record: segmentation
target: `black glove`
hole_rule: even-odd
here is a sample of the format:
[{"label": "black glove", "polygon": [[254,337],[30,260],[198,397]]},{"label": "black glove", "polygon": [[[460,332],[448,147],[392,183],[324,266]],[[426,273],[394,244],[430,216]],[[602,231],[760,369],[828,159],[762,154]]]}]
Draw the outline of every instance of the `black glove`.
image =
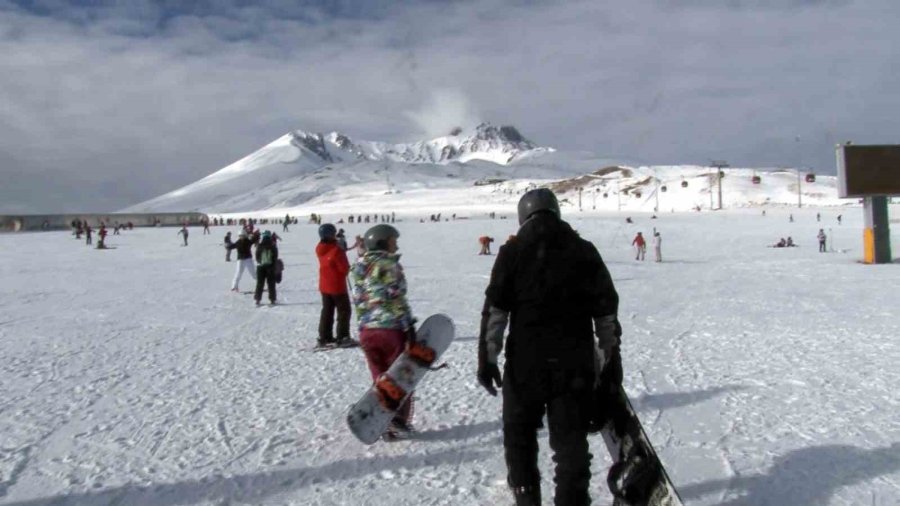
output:
[{"label": "black glove", "polygon": [[492,397],[497,395],[497,388],[502,387],[502,377],[497,364],[491,363],[487,360],[487,353],[485,339],[479,339],[478,360],[478,368],[477,375],[478,381]]},{"label": "black glove", "polygon": [[497,392],[496,388],[500,388],[502,385],[502,377],[499,369],[496,364],[486,363],[479,366],[477,374],[479,382],[491,396],[496,396]]}]

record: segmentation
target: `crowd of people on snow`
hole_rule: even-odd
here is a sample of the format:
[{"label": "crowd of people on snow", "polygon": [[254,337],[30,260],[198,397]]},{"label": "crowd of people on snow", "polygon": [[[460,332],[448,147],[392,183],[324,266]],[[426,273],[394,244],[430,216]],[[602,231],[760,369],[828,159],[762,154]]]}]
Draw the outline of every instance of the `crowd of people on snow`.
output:
[{"label": "crowd of people on snow", "polygon": [[[70,224],[73,234],[77,240],[80,240],[82,235],[85,235],[85,245],[93,245],[93,234],[94,230],[87,220],[77,219],[73,219]],[[97,229],[98,241],[95,249],[110,249],[106,244],[106,238],[108,235],[108,229],[105,221],[100,221]],[[133,230],[134,226],[131,221],[121,224],[117,221],[113,223],[113,235],[120,235],[120,230]]]},{"label": "crowd of people on snow", "polygon": [[[508,483],[518,505],[541,504],[537,432],[546,413],[550,444],[556,463],[555,504],[588,504],[591,469],[587,435],[615,421],[615,405],[623,376],[620,351],[622,328],[617,317],[618,297],[611,276],[594,244],[580,237],[562,217],[556,195],[549,189],[533,189],[522,195],[517,208],[519,230],[500,247],[493,264],[480,316],[476,380],[491,395],[503,394],[502,418]],[[373,224],[350,244],[343,229],[313,213],[308,222],[318,226],[318,242],[313,250],[318,261],[318,289],[321,300],[316,346],[320,350],[361,347],[373,383],[416,341],[416,320],[407,297],[408,286],[400,259],[400,232],[394,226],[396,214],[347,215],[348,224]],[[245,271],[255,280],[254,301],[259,306],[265,291],[271,304],[277,304],[277,288],[285,268],[278,249],[279,235],[259,225],[281,224],[283,234],[299,219],[287,215],[282,219],[214,219],[200,222],[206,235],[211,225],[241,225],[236,241],[228,230],[224,237],[225,261],[230,263],[233,251],[237,259],[230,290],[237,292]],[[412,432],[413,398],[411,394],[395,413],[384,435],[387,440]],[[631,239],[636,261],[644,261],[648,244],[641,230]],[[650,241],[656,262],[662,262],[661,233],[654,227]],[[84,234],[91,245],[92,227],[78,219],[71,224],[77,239]],[[492,255],[493,236],[478,236],[479,255]],[[827,236],[820,227],[817,237],[820,252],[826,251]],[[772,246],[777,248],[797,246],[789,235]],[[185,222],[177,233],[188,247],[189,227]],[[99,224],[99,249],[106,237],[106,223]],[[355,311],[358,340],[351,338],[351,319]],[[116,235],[121,228],[133,229],[131,223],[113,225]],[[498,358],[505,348],[506,358],[502,373]],[[430,222],[441,222],[441,212],[428,217]],[[347,253],[356,253],[352,263]]]}]

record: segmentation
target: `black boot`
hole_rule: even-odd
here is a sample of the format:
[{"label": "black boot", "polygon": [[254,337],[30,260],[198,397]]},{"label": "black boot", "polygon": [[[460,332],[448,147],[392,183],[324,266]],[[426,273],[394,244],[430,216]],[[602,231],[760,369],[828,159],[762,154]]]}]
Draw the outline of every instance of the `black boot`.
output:
[{"label": "black boot", "polygon": [[541,494],[540,485],[536,486],[532,486],[512,487],[512,490],[516,506],[541,506]]}]

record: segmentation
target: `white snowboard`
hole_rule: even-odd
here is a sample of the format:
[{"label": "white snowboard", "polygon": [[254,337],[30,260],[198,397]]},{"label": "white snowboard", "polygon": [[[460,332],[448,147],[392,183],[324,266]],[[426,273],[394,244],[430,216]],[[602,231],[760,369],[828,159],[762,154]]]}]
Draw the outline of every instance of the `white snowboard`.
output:
[{"label": "white snowboard", "polygon": [[442,314],[429,316],[416,330],[416,342],[425,355],[429,355],[430,365],[427,360],[416,360],[407,350],[397,358],[384,375],[387,384],[400,388],[394,393],[401,392],[405,395],[394,397],[386,396],[384,387],[379,388],[378,382],[372,385],[357,403],[352,405],[347,416],[347,423],[354,436],[365,444],[373,444],[384,434],[398,407],[405,402],[425,375],[435,366],[442,355],[449,347],[455,335],[454,324],[450,318]]}]

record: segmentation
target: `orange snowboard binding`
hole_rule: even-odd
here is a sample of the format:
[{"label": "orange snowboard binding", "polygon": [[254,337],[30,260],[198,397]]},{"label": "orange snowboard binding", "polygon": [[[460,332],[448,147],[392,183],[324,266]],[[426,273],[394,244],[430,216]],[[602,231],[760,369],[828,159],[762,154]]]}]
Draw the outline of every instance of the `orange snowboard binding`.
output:
[{"label": "orange snowboard binding", "polygon": [[383,374],[375,380],[375,386],[378,396],[379,401],[385,409],[392,411],[396,411],[400,406],[402,402],[407,395],[406,391],[394,382],[392,378],[385,374]]}]

